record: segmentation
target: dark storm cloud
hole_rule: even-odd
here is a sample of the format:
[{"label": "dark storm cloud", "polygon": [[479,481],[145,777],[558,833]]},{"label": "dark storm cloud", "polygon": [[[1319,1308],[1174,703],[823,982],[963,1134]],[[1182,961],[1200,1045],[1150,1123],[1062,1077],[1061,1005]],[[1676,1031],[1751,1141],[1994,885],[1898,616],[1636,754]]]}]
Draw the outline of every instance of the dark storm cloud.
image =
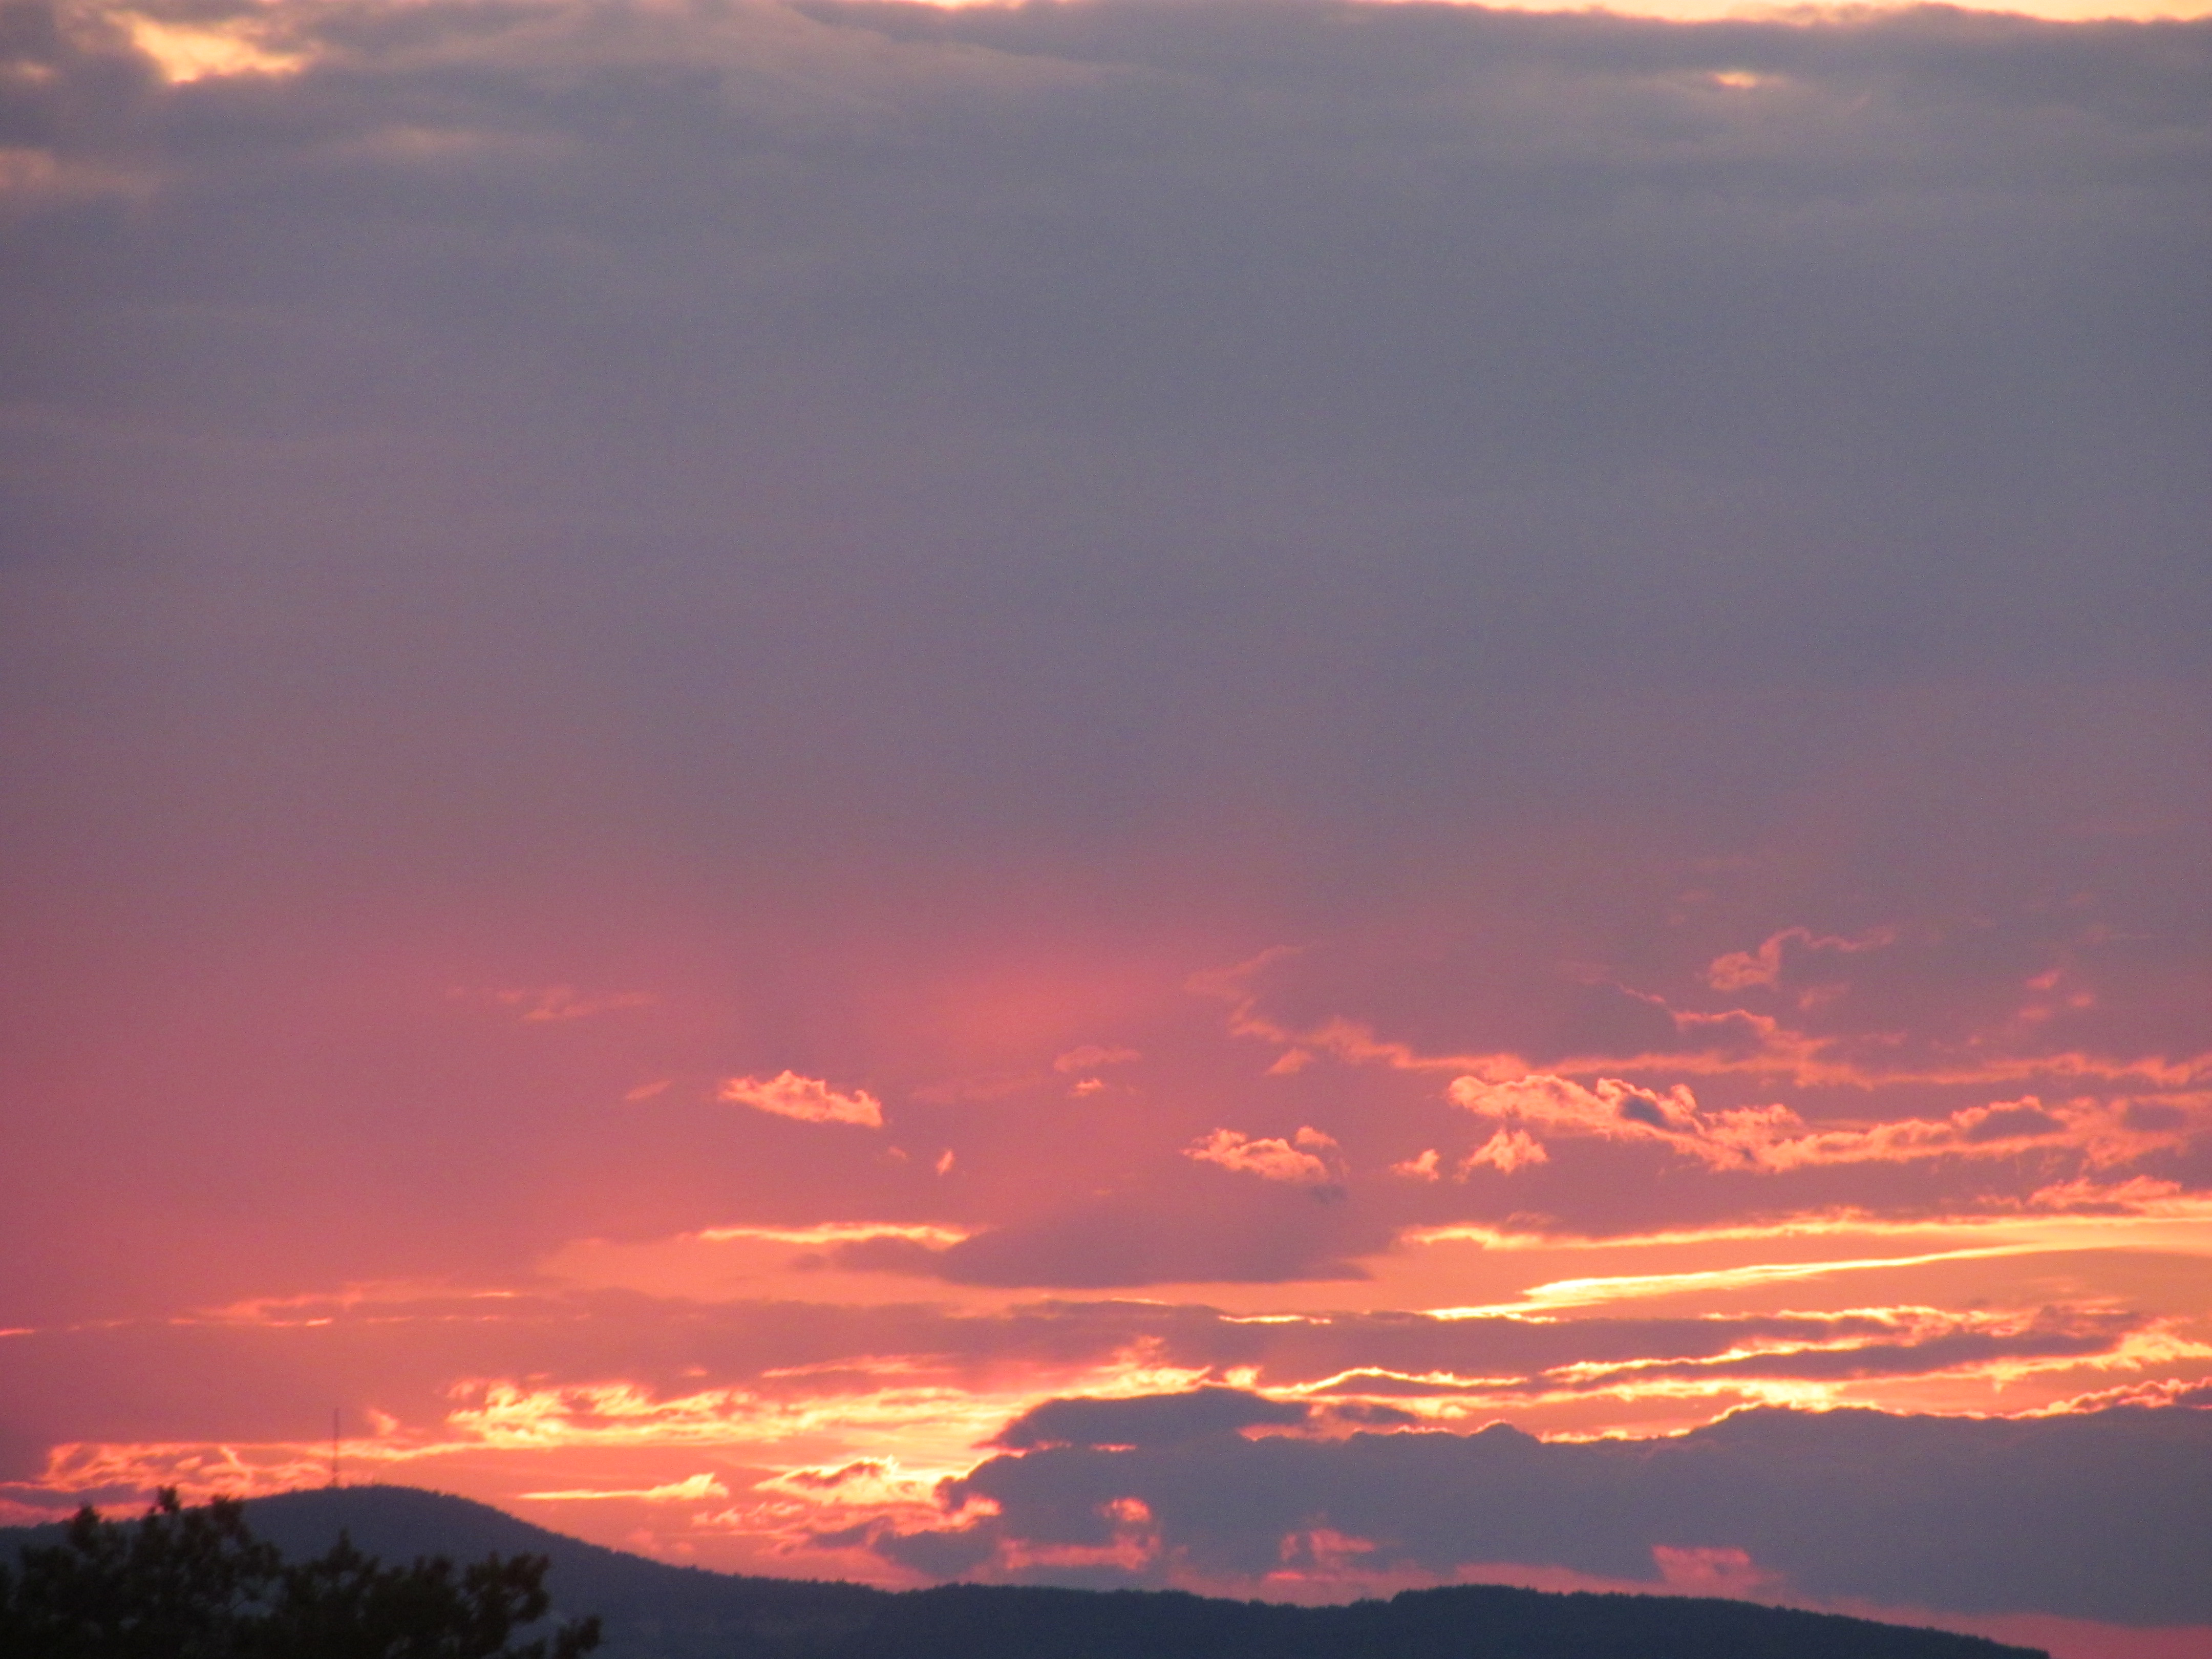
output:
[{"label": "dark storm cloud", "polygon": [[1204,1443],[1120,1452],[1058,1448],[994,1458],[944,1493],[948,1506],[987,1498],[1000,1512],[969,1527],[879,1541],[881,1549],[965,1555],[971,1571],[996,1547],[1107,1547],[1145,1515],[1144,1548],[1198,1574],[1256,1577],[1291,1559],[1290,1541],[1322,1528],[1368,1545],[1354,1556],[1363,1572],[1415,1566],[1438,1574],[1475,1563],[1556,1564],[1611,1579],[1652,1579],[1655,1549],[1741,1551],[1799,1596],[1864,1598],[1886,1606],[1938,1605],[1966,1611],[2036,1611],[2134,1625],[2212,1620],[2212,1413],[2185,1407],[2015,1421],[1893,1417],[1874,1412],[1745,1412],[1677,1439],[1549,1444],[1502,1425],[1470,1436],[1401,1434],[1325,1442],[1223,1434]]}]

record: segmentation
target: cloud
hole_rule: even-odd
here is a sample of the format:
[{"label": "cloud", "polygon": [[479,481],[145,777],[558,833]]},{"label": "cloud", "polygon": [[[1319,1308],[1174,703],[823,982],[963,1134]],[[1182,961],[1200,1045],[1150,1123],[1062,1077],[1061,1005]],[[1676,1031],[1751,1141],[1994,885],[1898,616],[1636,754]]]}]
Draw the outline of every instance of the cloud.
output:
[{"label": "cloud", "polygon": [[[2124,1163],[2183,1142],[2191,1116],[2132,1118],[2127,1103],[2087,1099],[2047,1106],[2034,1096],[1960,1109],[1939,1120],[1909,1118],[1848,1128],[1812,1126],[1784,1104],[1705,1110],[1686,1084],[1660,1089],[1605,1077],[1587,1086],[1556,1074],[1532,1073],[1504,1080],[1470,1074],[1454,1079],[1446,1091],[1451,1101],[1479,1116],[1567,1135],[1657,1145],[1713,1168],[1780,1171],[1826,1165],[1905,1163],[1931,1159],[2008,1158],[2035,1149],[2077,1154],[2093,1169]],[[1508,1169],[1534,1160],[1503,1129],[1468,1160]],[[1534,1146],[1523,1129],[1510,1133]]]},{"label": "cloud", "polygon": [[1898,936],[1896,928],[1877,928],[1851,938],[1817,934],[1800,926],[1771,934],[1754,952],[1730,952],[1716,958],[1705,971],[1706,982],[1716,989],[1724,991],[1776,984],[1782,974],[1784,946],[1795,943],[1808,951],[1861,952],[1893,943]]},{"label": "cloud", "polygon": [[1046,1401],[1008,1424],[990,1443],[1008,1450],[1030,1450],[1049,1446],[1105,1447],[1167,1446],[1202,1437],[1233,1432],[1252,1426],[1301,1426],[1311,1417],[1313,1408],[1303,1403],[1272,1401],[1247,1391],[1210,1386],[1186,1394],[1115,1399],[1078,1398]]},{"label": "cloud", "polygon": [[787,1070],[769,1080],[749,1076],[727,1079],[719,1087],[718,1099],[807,1122],[852,1124],[868,1127],[882,1127],[884,1121],[880,1102],[863,1090],[847,1095],[832,1091],[825,1082],[802,1077]]},{"label": "cloud", "polygon": [[2166,1407],[2008,1422],[1839,1413],[1747,1412],[1674,1440],[1547,1444],[1503,1426],[1466,1436],[1414,1432],[1328,1441],[1220,1432],[1164,1446],[1108,1450],[1070,1446],[994,1457],[943,1491],[947,1506],[992,1505],[987,1517],[936,1533],[941,1548],[964,1541],[972,1572],[1000,1577],[1043,1544],[1108,1542],[1107,1505],[1139,1504],[1157,1546],[1123,1582],[1166,1583],[1166,1567],[1223,1586],[1265,1583],[1316,1527],[1363,1541],[1358,1568],[1380,1577],[1412,1569],[1439,1582],[1485,1562],[1553,1565],[1614,1579],[1840,1599],[1984,1612],[2036,1611],[2134,1625],[2212,1622],[2212,1590],[2197,1565],[2212,1546],[2197,1497],[2212,1477],[2212,1413]]},{"label": "cloud", "polygon": [[1306,1186],[1324,1186],[1338,1177],[1331,1164],[1321,1153],[1335,1148],[1335,1141],[1310,1127],[1298,1129],[1292,1143],[1279,1138],[1252,1138],[1225,1128],[1217,1129],[1184,1150],[1183,1156],[1234,1171],[1255,1175],[1263,1180]]},{"label": "cloud", "polygon": [[189,82],[212,76],[289,75],[306,66],[307,56],[270,44],[271,31],[251,16],[191,23],[162,20],[137,13],[123,13],[122,19],[132,46],[155,65],[163,79],[173,83]]},{"label": "cloud", "polygon": [[1549,1161],[1545,1146],[1522,1128],[1500,1128],[1486,1142],[1469,1154],[1459,1167],[1456,1175],[1462,1180],[1476,1168],[1487,1166],[1509,1175],[1516,1170]]},{"label": "cloud", "polygon": [[530,1492],[516,1494],[519,1498],[534,1501],[560,1502],[617,1500],[656,1503],[699,1502],[712,1498],[729,1498],[728,1488],[711,1473],[702,1473],[681,1480],[644,1488],[592,1488]]},{"label": "cloud", "polygon": [[[1700,1289],[1720,1292],[1705,1307],[1759,1291],[1751,1275],[1649,1285],[1662,1316],[1593,1313],[1593,1304],[1533,1296],[1525,1311],[1431,1316],[1385,1310],[1241,1315],[1186,1303],[1061,1299],[947,1305],[657,1300],[632,1293],[454,1295],[441,1286],[210,1310],[198,1320],[9,1338],[11,1396],[21,1402],[0,1498],[60,1513],[77,1501],[127,1502],[157,1484],[207,1492],[263,1492],[320,1478],[329,1444],[297,1437],[296,1401],[342,1371],[352,1397],[378,1403],[349,1409],[346,1466],[379,1477],[507,1502],[523,1494],[650,1492],[683,1486],[702,1451],[727,1461],[715,1476],[732,1489],[709,1518],[676,1501],[649,1504],[667,1538],[746,1570],[793,1571],[792,1549],[857,1548],[890,1526],[896,1534],[957,1524],[932,1494],[975,1466],[980,1446],[1062,1452],[1110,1445],[1192,1447],[1197,1455],[1224,1432],[1296,1436],[1331,1442],[1362,1428],[1467,1428],[1504,1419],[1561,1428],[1634,1421],[1647,1429],[1686,1428],[1745,1401],[1947,1396],[2026,1413],[2063,1403],[2076,1413],[2113,1401],[2083,1397],[2107,1383],[2202,1370],[2212,1352],[2186,1339],[2186,1326],[2099,1306],[1960,1313],[1910,1304],[1829,1314],[1689,1312]],[[834,1562],[838,1571],[958,1559],[1013,1570],[996,1547],[939,1538]],[[70,1440],[54,1431],[88,1419],[67,1382],[89,1373],[122,1379],[102,1392],[96,1422],[104,1434]],[[586,1535],[618,1542],[593,1499],[563,1499]],[[1742,1540],[1668,1536],[1669,1547],[1752,1547]],[[1819,1294],[1816,1278],[1783,1281],[1778,1301]],[[1296,1214],[1314,1207],[1300,1195],[1255,1191]],[[1032,1538],[1023,1571],[1049,1565]],[[855,1528],[854,1545],[807,1543]],[[1344,1535],[1389,1540],[1337,1520]]]}]

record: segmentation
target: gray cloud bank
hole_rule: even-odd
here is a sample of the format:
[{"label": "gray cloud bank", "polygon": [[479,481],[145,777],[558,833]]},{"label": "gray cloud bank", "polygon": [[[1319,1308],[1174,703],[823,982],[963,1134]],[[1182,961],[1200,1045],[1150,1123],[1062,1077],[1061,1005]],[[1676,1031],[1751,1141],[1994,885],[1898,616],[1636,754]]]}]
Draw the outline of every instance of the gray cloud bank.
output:
[{"label": "gray cloud bank", "polygon": [[[0,126],[15,157],[0,294],[15,325],[3,376],[13,582],[61,634],[18,677],[113,668],[132,714],[163,684],[182,761],[225,732],[246,755],[186,826],[325,849],[422,838],[476,859],[532,822],[572,855],[636,839],[638,803],[676,842],[811,836],[869,802],[914,845],[975,833],[1092,835],[1136,813],[1258,798],[1398,822],[1515,795],[1679,797],[1686,756],[1706,789],[1765,789],[1808,731],[1774,701],[1909,684],[2193,676],[2203,667],[2212,26],[2054,25],[1927,9],[1819,23],[1686,26],[1411,6],[1122,3],[949,12],[897,6],[286,5],[267,27],[307,70],[164,85],[117,28],[21,0],[9,8]],[[1632,706],[1759,689],[1763,714],[1713,706],[1656,740]],[[292,721],[313,713],[341,727],[306,746]]]},{"label": "gray cloud bank", "polygon": [[[1028,1415],[1011,1444],[1030,1443],[1048,1413],[1127,1417],[1126,1449],[1063,1446],[994,1457],[944,1493],[949,1505],[988,1498],[999,1513],[961,1528],[877,1536],[877,1549],[929,1572],[975,1571],[1000,1555],[1136,1543],[1147,1564],[1030,1569],[1017,1575],[1085,1583],[1152,1582],[1170,1567],[1231,1579],[1314,1565],[1316,1531],[1361,1541],[1346,1559],[1364,1572],[1415,1568],[1440,1575],[1477,1562],[1556,1565],[1613,1579],[1653,1579],[1654,1549],[1743,1551],[1775,1594],[1981,1612],[2033,1611],[2140,1626],[2212,1622],[2212,1411],[2142,1408],[2028,1420],[1896,1417],[1873,1412],[1747,1411],[1675,1439],[1548,1443],[1500,1425],[1475,1435],[1360,1434],[1340,1441],[1237,1437],[1219,1399],[1185,1396],[1175,1425],[1170,1401],[1059,1402]],[[1131,1498],[1145,1516],[1133,1536]]]}]

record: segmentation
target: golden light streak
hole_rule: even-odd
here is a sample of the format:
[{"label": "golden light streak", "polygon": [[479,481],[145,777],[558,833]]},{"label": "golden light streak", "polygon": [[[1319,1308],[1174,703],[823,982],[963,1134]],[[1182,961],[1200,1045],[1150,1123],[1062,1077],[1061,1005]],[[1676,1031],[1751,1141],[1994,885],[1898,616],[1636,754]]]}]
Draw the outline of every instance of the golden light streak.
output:
[{"label": "golden light streak", "polygon": [[125,27],[133,45],[155,64],[163,78],[173,85],[212,77],[246,75],[283,76],[295,73],[309,62],[306,52],[277,46],[269,42],[264,24],[252,17],[201,22],[179,22],[131,11],[110,14]]},{"label": "golden light streak", "polygon": [[646,1488],[580,1489],[527,1492],[515,1495],[521,1499],[550,1502],[624,1500],[653,1503],[705,1501],[709,1498],[728,1498],[729,1489],[710,1473],[702,1473],[683,1480]]},{"label": "golden light streak", "polygon": [[1418,1247],[1464,1242],[1498,1251],[1560,1251],[1665,1249],[1725,1243],[1761,1243],[1855,1237],[1904,1238],[1993,1233],[2035,1249],[2168,1249],[2212,1254],[2212,1196],[2162,1192],[2136,1205],[2133,1213],[2087,1215],[1972,1212],[1930,1218],[1893,1218],[1852,1209],[1787,1216],[1768,1220],[1607,1236],[1472,1224],[1454,1224],[1409,1229],[1399,1236],[1401,1243]]},{"label": "golden light streak", "polygon": [[678,1236],[681,1239],[708,1243],[758,1242],[815,1248],[884,1238],[908,1240],[935,1249],[948,1248],[973,1236],[973,1230],[938,1224],[900,1224],[862,1221],[825,1223],[800,1227],[731,1225],[708,1228]]},{"label": "golden light streak", "polygon": [[1936,1262],[1984,1259],[2028,1253],[2030,1246],[1996,1245],[1902,1256],[1858,1258],[1793,1263],[1759,1263],[1734,1267],[1639,1275],[1621,1275],[1561,1279],[1530,1287],[1512,1304],[1425,1310],[1434,1318],[1455,1320],[1539,1310],[1589,1307],[1611,1302],[1719,1289],[1735,1289],[1840,1273],[1923,1266]]}]

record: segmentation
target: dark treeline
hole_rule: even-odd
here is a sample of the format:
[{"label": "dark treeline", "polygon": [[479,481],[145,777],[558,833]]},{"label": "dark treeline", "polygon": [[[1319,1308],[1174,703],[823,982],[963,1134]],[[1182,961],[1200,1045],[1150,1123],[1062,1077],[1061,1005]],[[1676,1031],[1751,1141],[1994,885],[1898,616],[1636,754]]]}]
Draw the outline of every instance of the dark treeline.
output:
[{"label": "dark treeline", "polygon": [[0,1552],[0,1655],[9,1659],[576,1659],[600,1644],[599,1623],[591,1618],[528,1642],[511,1639],[547,1614],[546,1557],[491,1555],[460,1569],[444,1556],[422,1556],[392,1567],[356,1548],[343,1530],[329,1549],[307,1559],[287,1560],[278,1547],[252,1536],[239,1500],[218,1498],[204,1508],[184,1509],[173,1490],[164,1490],[145,1517],[133,1524],[105,1521],[88,1507],[78,1511],[58,1541]]},{"label": "dark treeline", "polygon": [[[1404,1592],[1389,1600],[1313,1607],[1212,1599],[1177,1592],[961,1585],[894,1594],[854,1584],[749,1577],[670,1566],[551,1534],[469,1501],[402,1488],[305,1492],[202,1510],[161,1508],[144,1523],[120,1525],[81,1517],[69,1528],[0,1534],[0,1565],[24,1554],[0,1622],[0,1655],[25,1659],[574,1659],[605,1635],[599,1659],[2048,1659],[1978,1638],[1723,1600],[1619,1595],[1560,1595],[1480,1585]],[[70,1584],[73,1594],[137,1611],[102,1626],[113,1637],[61,1644],[55,1629],[20,1621],[28,1587]],[[169,1588],[195,1574],[226,1595],[231,1614],[179,1625]],[[580,1613],[596,1616],[520,1643],[537,1625]],[[412,1564],[386,1568],[354,1542]]]}]

